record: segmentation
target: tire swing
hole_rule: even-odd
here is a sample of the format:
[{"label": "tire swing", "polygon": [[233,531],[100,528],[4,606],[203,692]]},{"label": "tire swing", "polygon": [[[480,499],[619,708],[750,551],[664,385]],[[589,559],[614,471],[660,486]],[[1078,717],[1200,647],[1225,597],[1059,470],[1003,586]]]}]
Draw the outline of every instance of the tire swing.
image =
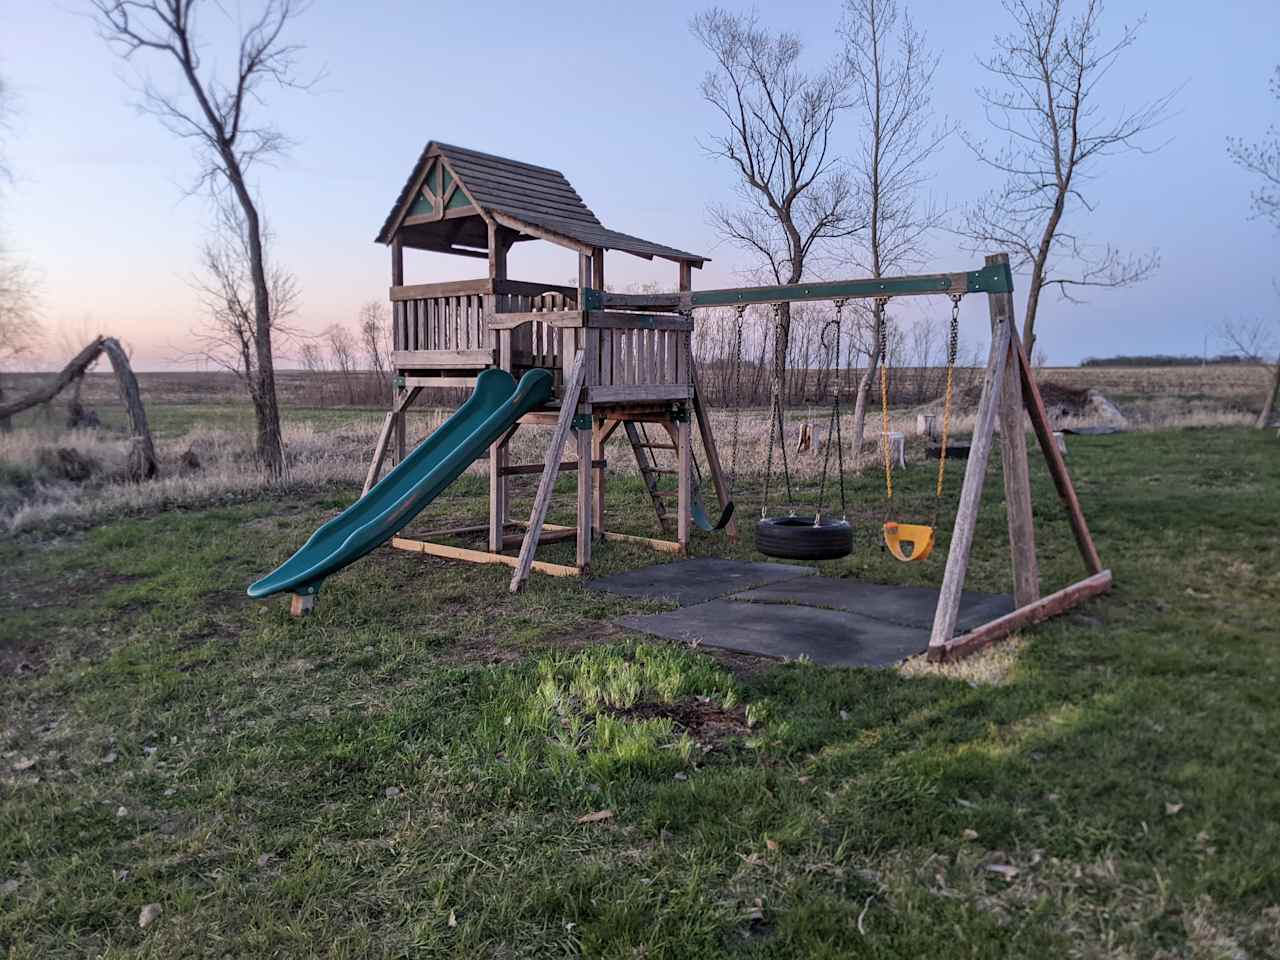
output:
[{"label": "tire swing", "polygon": [[943,494],[947,447],[953,398],[954,374],[958,346],[959,326],[958,320],[961,295],[951,295],[952,309],[949,333],[943,422],[932,518],[929,524],[900,523],[889,518],[893,500],[893,470],[889,434],[888,378],[887,365],[887,320],[883,318],[883,303],[880,330],[882,425],[881,444],[886,484],[886,517],[883,527],[883,545],[895,559],[907,563],[926,560],[935,547],[939,504]]},{"label": "tire swing", "polygon": [[[817,510],[812,516],[796,515],[785,440],[781,382],[781,359],[775,352],[775,362],[771,389],[770,426],[764,495],[760,518],[756,527],[756,547],[759,552],[775,558],[812,561],[838,559],[852,553],[852,529],[847,517],[839,410],[840,406],[838,383],[833,390],[831,415]],[[782,466],[786,487],[788,511],[786,515],[769,516],[769,493],[771,484],[775,438],[782,457]],[[838,521],[824,515],[827,476],[833,439],[838,453],[839,480],[842,516]],[[828,363],[828,370],[838,369],[841,316],[845,300],[836,300],[836,318],[823,329],[824,340],[828,328],[834,326],[835,365]],[[773,305],[776,338],[781,332],[780,303]]]}]

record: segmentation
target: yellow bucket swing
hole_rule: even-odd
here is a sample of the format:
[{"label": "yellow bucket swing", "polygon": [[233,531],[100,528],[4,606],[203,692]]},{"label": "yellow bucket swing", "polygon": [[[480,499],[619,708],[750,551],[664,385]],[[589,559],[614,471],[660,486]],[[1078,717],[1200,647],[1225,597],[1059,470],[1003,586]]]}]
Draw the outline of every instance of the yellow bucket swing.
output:
[{"label": "yellow bucket swing", "polygon": [[[954,383],[954,375],[958,344],[958,323],[960,295],[953,295],[948,346],[943,421],[935,493],[933,518],[929,524],[903,523],[887,518],[883,525],[883,545],[892,556],[903,563],[922,561],[929,557],[935,547],[938,508],[943,492]],[[884,316],[885,301],[878,301],[877,306],[881,314],[880,333],[880,379],[882,410],[882,424],[881,443],[886,485],[886,518],[893,506],[893,467],[889,425],[887,350],[887,320]]]}]

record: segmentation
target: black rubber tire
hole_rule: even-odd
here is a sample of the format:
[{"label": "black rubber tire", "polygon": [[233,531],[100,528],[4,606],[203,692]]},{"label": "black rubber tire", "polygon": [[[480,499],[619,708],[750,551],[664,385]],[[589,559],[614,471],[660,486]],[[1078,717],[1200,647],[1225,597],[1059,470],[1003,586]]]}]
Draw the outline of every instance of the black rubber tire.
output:
[{"label": "black rubber tire", "polygon": [[782,516],[763,518],[756,523],[756,546],[758,551],[768,556],[785,559],[808,560],[838,559],[850,555],[853,546],[852,527],[846,521],[824,519],[815,527],[813,516]]}]

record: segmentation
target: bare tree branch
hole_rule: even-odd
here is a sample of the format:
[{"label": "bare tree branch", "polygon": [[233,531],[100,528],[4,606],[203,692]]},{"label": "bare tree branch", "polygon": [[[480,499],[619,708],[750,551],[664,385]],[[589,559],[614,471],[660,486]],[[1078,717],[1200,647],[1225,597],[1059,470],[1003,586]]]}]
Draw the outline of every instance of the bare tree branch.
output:
[{"label": "bare tree branch", "polygon": [[[1240,138],[1228,138],[1227,150],[1230,158],[1238,165],[1258,178],[1261,182],[1251,195],[1255,215],[1269,221],[1280,230],[1280,126],[1273,122],[1268,126],[1263,139],[1255,143],[1248,143]],[[1277,66],[1270,80],[1270,89],[1276,100],[1280,103],[1280,65]]]},{"label": "bare tree branch", "polygon": [[1141,282],[1159,266],[1158,253],[1124,254],[1107,245],[1097,246],[1064,229],[1064,222],[1093,211],[1085,189],[1105,158],[1126,152],[1149,153],[1163,145],[1147,146],[1146,138],[1167,116],[1176,91],[1133,107],[1103,113],[1101,85],[1121,56],[1135,43],[1143,21],[1123,27],[1115,42],[1104,41],[1101,26],[1102,0],[1083,0],[1081,13],[1070,19],[1067,0],[1004,0],[1005,10],[1016,26],[1013,32],[996,40],[997,52],[982,64],[995,80],[995,85],[978,90],[989,124],[1004,141],[993,149],[986,142],[966,136],[966,142],[979,159],[1006,177],[1003,186],[968,205],[958,232],[969,239],[975,252],[1009,251],[1014,269],[1031,269],[1022,336],[1029,352],[1034,346],[1035,321],[1042,289],[1052,285],[1070,300],[1081,287],[1114,288]]}]

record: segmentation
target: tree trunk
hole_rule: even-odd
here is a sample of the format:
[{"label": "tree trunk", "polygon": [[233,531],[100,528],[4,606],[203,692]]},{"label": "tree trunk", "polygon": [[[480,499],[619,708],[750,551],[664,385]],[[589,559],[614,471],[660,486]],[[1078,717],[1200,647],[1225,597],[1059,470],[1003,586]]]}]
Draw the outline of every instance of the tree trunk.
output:
[{"label": "tree trunk", "polygon": [[1277,358],[1272,377],[1270,387],[1256,423],[1256,428],[1265,429],[1270,425],[1280,393],[1280,357]]},{"label": "tree trunk", "polygon": [[855,471],[860,472],[863,467],[863,445],[865,441],[865,424],[867,400],[881,359],[880,354],[881,335],[884,322],[883,306],[877,301],[873,308],[872,348],[868,361],[868,367],[859,381],[855,397],[852,430],[852,448]]},{"label": "tree trunk", "polygon": [[157,460],[144,406],[141,400],[140,389],[125,352],[118,340],[112,337],[102,339],[102,350],[107,354],[116,377],[119,393],[130,420],[132,430],[131,445],[127,468],[130,480],[139,481],[152,478],[157,472]]}]

